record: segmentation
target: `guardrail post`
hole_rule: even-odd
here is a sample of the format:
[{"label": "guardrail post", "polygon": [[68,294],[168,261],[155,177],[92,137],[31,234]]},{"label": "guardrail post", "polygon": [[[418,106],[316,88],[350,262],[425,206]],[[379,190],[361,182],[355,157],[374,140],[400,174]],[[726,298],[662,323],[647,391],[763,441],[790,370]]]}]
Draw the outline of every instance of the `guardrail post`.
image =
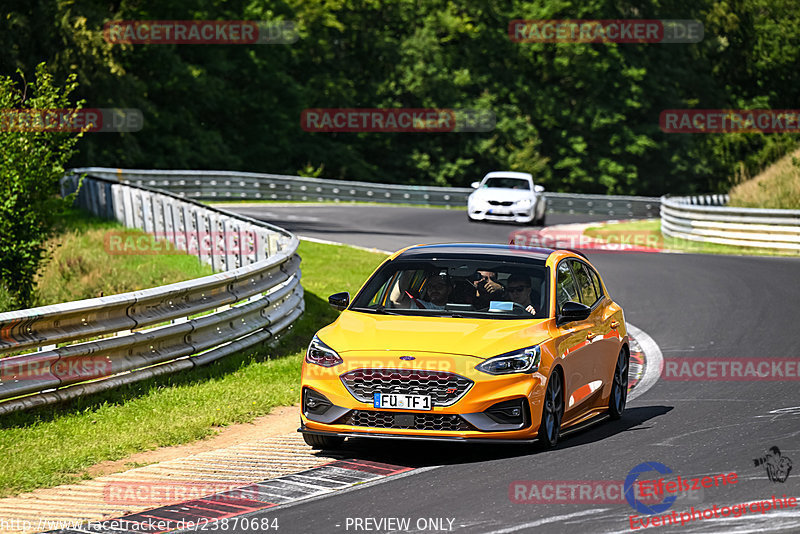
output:
[{"label": "guardrail post", "polygon": [[166,240],[176,249],[178,249],[175,230],[174,217],[175,202],[170,198],[165,200],[164,199],[163,214],[163,222]]}]

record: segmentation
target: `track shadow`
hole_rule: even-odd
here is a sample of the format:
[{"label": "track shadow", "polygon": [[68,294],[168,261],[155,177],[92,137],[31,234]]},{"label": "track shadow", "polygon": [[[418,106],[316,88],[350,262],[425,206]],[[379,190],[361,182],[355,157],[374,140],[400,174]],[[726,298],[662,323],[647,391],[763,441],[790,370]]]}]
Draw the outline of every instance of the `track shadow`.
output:
[{"label": "track shadow", "polygon": [[[320,451],[319,456],[326,457],[366,460],[414,468],[441,465],[465,464],[533,455],[546,451],[541,446],[530,444],[511,444],[503,443],[493,444],[449,443],[445,442],[364,438],[360,439],[348,439],[340,451]],[[663,406],[628,408],[620,420],[602,422],[565,438],[552,450],[560,450],[595,442],[623,432],[645,430],[637,427],[650,420],[670,412],[674,408]]]},{"label": "track shadow", "polygon": [[375,228],[356,227],[348,225],[339,224],[335,221],[322,221],[318,222],[308,221],[299,221],[285,220],[255,216],[250,215],[253,218],[265,222],[279,226],[293,233],[300,233],[309,232],[329,234],[342,234],[379,235],[416,236],[421,234],[413,232],[403,232],[397,229],[382,231]]}]

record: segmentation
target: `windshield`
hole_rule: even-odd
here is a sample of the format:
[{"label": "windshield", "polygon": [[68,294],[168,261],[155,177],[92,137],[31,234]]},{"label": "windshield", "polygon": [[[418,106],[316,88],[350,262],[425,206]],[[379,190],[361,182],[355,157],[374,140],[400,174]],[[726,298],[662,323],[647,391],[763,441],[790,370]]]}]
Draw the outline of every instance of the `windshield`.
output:
[{"label": "windshield", "polygon": [[505,177],[492,177],[494,178],[489,178],[483,183],[483,187],[488,188],[518,189],[525,190],[532,190],[532,185],[530,181],[524,179]]},{"label": "windshield", "polygon": [[410,261],[396,260],[388,263],[373,276],[353,301],[350,310],[372,313],[387,313],[405,315],[421,315],[499,319],[521,319],[544,318],[548,316],[547,295],[547,270],[543,262],[514,262],[493,260],[487,261],[476,259],[433,259],[425,261]]}]

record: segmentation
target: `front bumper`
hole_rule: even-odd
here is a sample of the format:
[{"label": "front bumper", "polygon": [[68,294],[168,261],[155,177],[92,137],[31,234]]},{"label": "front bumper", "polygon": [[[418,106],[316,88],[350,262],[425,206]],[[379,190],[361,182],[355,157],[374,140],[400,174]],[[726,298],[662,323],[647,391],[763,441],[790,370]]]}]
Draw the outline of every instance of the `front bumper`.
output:
[{"label": "front bumper", "polygon": [[347,438],[371,438],[446,442],[477,443],[498,444],[530,444],[538,442],[536,438],[530,439],[520,438],[516,439],[475,437],[463,436],[437,436],[397,434],[385,433],[355,432],[346,432],[326,431],[310,430],[306,425],[301,425],[297,432],[309,434],[328,436],[333,436]]},{"label": "front bumper", "polygon": [[[301,418],[301,432],[339,435],[349,437],[385,437],[426,439],[431,438],[460,441],[469,440],[530,440],[536,437],[541,416],[546,377],[538,373],[492,376],[473,369],[460,369],[457,373],[470,379],[474,383],[456,402],[446,406],[434,405],[430,411],[398,410],[374,407],[372,403],[359,400],[349,391],[340,378],[349,369],[341,369],[338,373],[331,371],[329,379],[308,372],[304,363]],[[503,410],[507,402],[514,406],[518,403],[521,412],[521,422],[498,416],[497,409]],[[330,406],[309,410],[306,401],[308,392],[324,396]]]},{"label": "front bumper", "polygon": [[486,210],[468,209],[468,216],[472,219],[478,221],[491,221],[523,223],[528,223],[533,221],[535,217],[533,210],[529,209],[523,210],[508,210],[508,212],[502,213],[488,213],[488,209]]}]

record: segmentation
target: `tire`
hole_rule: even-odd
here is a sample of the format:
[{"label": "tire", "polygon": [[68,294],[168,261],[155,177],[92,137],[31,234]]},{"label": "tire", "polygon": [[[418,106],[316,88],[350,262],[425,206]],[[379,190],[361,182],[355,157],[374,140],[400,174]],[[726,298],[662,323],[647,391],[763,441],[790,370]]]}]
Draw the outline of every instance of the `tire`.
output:
[{"label": "tire", "polygon": [[316,450],[326,449],[329,450],[335,450],[341,448],[344,442],[344,438],[333,436],[328,436],[313,434],[303,433],[304,442]]},{"label": "tire", "polygon": [[625,409],[627,398],[629,370],[629,357],[626,349],[624,347],[619,353],[612,380],[612,387],[609,402],[609,412],[611,419],[616,420],[620,419]]},{"label": "tire", "polygon": [[538,225],[544,227],[542,226],[546,226],[546,211],[539,220]]},{"label": "tire", "polygon": [[539,443],[543,448],[548,449],[555,447],[558,441],[560,434],[560,429],[564,411],[563,386],[559,370],[552,373],[548,382],[542,412],[542,418],[538,433],[538,439]]}]

